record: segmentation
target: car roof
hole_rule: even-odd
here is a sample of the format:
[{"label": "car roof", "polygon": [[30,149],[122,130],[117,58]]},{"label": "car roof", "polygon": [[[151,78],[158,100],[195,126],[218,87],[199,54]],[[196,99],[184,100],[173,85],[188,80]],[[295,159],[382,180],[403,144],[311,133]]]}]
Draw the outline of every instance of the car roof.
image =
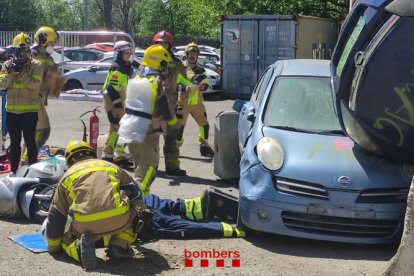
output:
[{"label": "car roof", "polygon": [[277,61],[274,65],[277,71],[279,67],[280,73],[278,74],[285,76],[312,76],[331,77],[330,64],[330,60],[308,59],[292,59],[290,60],[281,60]]}]

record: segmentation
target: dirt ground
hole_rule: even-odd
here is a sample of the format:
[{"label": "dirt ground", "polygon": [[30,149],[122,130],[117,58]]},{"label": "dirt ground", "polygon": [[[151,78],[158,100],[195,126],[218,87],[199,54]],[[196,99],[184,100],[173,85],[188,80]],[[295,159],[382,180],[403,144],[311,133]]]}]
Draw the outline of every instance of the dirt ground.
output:
[{"label": "dirt ground", "polygon": [[[136,254],[132,261],[112,261],[107,258],[103,249],[96,251],[99,258],[97,268],[92,272],[84,272],[79,264],[62,254],[53,257],[47,253],[33,253],[11,241],[8,236],[38,232],[41,226],[26,220],[21,220],[0,218],[0,275],[77,275],[88,274],[95,275],[104,274],[127,275],[289,275],[380,275],[387,261],[396,253],[397,245],[376,246],[343,244],[299,239],[267,234],[253,234],[244,239],[179,240],[164,240],[137,246],[135,250]],[[223,182],[214,175],[211,160],[200,156],[197,137],[198,129],[191,117],[185,132],[185,140],[181,153],[182,168],[187,170],[188,176],[178,179],[164,175],[164,160],[161,153],[159,173],[151,191],[159,196],[173,199],[180,198],[189,198],[199,196],[205,187],[223,187],[237,191],[237,186]],[[64,147],[70,139],[81,139],[82,126],[77,116],[101,103],[50,100],[48,108],[52,126],[52,132],[48,144]],[[225,258],[224,267],[216,267],[216,259],[210,258],[208,267],[200,267],[199,259],[194,259],[193,267],[184,267],[184,251],[237,251],[240,255],[240,267],[232,267],[232,258]],[[212,99],[206,102],[211,128],[210,143],[213,143],[213,136],[215,115],[221,111],[231,109],[232,101]],[[106,131],[107,116],[101,112],[101,133]]]}]

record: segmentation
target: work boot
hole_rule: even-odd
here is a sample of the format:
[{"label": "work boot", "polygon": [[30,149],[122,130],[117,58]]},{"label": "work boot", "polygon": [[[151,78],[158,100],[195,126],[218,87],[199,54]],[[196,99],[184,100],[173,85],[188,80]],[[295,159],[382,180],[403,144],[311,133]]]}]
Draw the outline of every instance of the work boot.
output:
[{"label": "work boot", "polygon": [[86,232],[81,234],[79,249],[80,247],[80,260],[84,269],[87,270],[91,270],[95,268],[96,266],[96,261],[95,244],[93,238],[93,234],[90,232]]},{"label": "work boot", "polygon": [[201,144],[200,147],[200,152],[201,156],[208,157],[212,157],[214,156],[214,152],[212,148],[207,144]]},{"label": "work boot", "polygon": [[133,257],[135,253],[134,252],[132,248],[125,249],[118,246],[110,245],[106,252],[109,257],[116,259],[129,259]]},{"label": "work boot", "polygon": [[174,168],[171,168],[167,167],[165,171],[165,172],[167,175],[176,176],[186,176],[187,174],[186,175],[186,170],[183,170],[178,167]]},{"label": "work boot", "polygon": [[209,219],[209,212],[210,198],[208,189],[204,189],[203,193],[201,197],[202,210],[203,216],[203,221],[208,221]]}]

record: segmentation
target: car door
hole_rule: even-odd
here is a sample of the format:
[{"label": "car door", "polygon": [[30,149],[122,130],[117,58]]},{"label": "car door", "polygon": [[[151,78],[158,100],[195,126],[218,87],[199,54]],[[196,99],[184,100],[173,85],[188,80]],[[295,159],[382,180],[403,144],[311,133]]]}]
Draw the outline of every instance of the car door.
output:
[{"label": "car door", "polygon": [[263,97],[264,93],[266,90],[272,75],[273,70],[273,66],[269,66],[263,74],[261,78],[253,91],[250,101],[245,103],[240,111],[238,126],[239,144],[240,151],[242,152],[246,144],[247,140],[250,136],[250,131],[256,116],[256,112]]},{"label": "car door", "polygon": [[90,90],[102,90],[103,88],[104,83],[108,73],[108,67],[96,67],[91,70],[87,80],[87,89]]}]

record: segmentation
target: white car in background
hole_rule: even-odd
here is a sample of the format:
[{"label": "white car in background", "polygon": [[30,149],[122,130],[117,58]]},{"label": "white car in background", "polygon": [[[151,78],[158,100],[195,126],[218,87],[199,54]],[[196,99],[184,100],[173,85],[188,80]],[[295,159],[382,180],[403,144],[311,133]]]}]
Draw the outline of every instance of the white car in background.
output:
[{"label": "white car in background", "polygon": [[[94,63],[90,66],[86,68],[75,69],[64,74],[66,81],[62,91],[67,91],[76,89],[91,90],[102,90],[109,69],[113,61],[114,56],[106,58]],[[205,92],[204,90],[204,94],[217,93],[221,91],[220,77],[217,73],[210,69],[206,69],[206,72],[209,86]],[[135,58],[133,64],[134,69],[138,68],[141,62],[141,58]]]}]

